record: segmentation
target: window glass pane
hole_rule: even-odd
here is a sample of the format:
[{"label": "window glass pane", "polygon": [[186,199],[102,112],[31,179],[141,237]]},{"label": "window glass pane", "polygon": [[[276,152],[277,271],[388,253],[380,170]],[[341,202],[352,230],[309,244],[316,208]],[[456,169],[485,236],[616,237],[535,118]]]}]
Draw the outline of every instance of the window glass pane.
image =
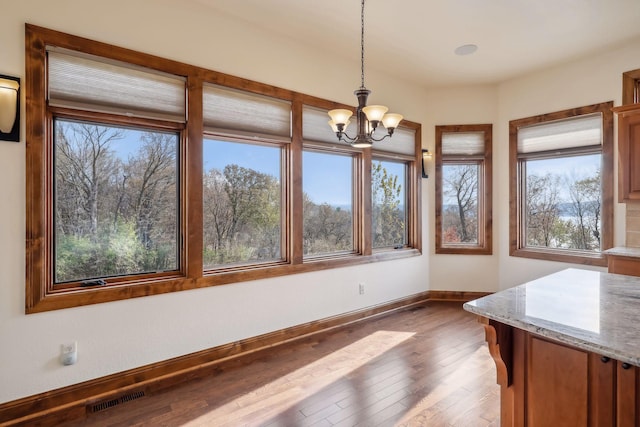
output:
[{"label": "window glass pane", "polygon": [[353,196],[353,161],[351,156],[331,154],[311,151],[303,151],[303,249],[304,255],[318,255],[346,251],[353,251],[353,208],[352,204]]},{"label": "window glass pane", "polygon": [[281,148],[276,146],[266,146],[209,139],[205,139],[203,145],[203,218],[204,268],[209,269],[224,265],[279,260],[281,256],[281,198],[280,167]]},{"label": "window glass pane", "polygon": [[600,251],[601,225],[601,175],[600,170],[601,154],[592,154],[558,158],[534,160],[527,160],[523,165],[526,176],[525,218],[526,230],[526,245],[530,247],[543,247],[591,251]]},{"label": "window glass pane", "polygon": [[480,170],[477,163],[457,164],[449,164],[443,163],[442,168],[442,244],[478,244],[478,191]]},{"label": "window glass pane", "polygon": [[406,163],[374,160],[372,166],[372,234],[373,248],[392,247],[401,247],[407,243],[406,220]]},{"label": "window glass pane", "polygon": [[107,277],[173,270],[178,269],[177,243],[178,226],[177,167],[178,134],[87,123],[56,119],[54,133],[55,155],[54,165],[55,183],[53,220],[55,225],[54,279],[56,283]]}]

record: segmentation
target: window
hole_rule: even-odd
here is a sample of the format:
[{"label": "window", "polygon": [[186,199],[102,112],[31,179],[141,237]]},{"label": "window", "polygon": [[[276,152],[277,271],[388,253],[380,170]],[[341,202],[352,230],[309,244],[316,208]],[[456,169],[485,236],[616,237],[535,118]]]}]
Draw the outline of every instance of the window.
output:
[{"label": "window", "polygon": [[178,134],[118,127],[56,118],[54,122],[54,165],[55,183],[53,207],[54,233],[55,237],[54,280],[56,287],[71,282],[82,282],[109,277],[179,270],[178,239],[178,155]]},{"label": "window", "polygon": [[[418,189],[413,178],[413,164],[416,148],[414,144],[416,137],[416,132],[409,129],[397,129],[391,141],[378,144],[372,154],[371,179],[371,234],[372,248],[378,251],[397,249],[413,245],[417,228],[411,213],[416,209],[413,205],[415,198],[414,194]],[[421,152],[419,146],[417,151]]]},{"label": "window", "polygon": [[50,46],[46,51],[48,58],[48,105],[52,120],[51,150],[53,161],[46,166],[48,175],[53,176],[50,204],[52,211],[50,219],[53,243],[50,289],[54,291],[106,284],[107,280],[119,281],[173,276],[180,270],[182,262],[178,250],[180,210],[178,201],[180,137],[185,121],[185,82],[183,78],[97,57]]},{"label": "window", "polygon": [[280,172],[280,147],[274,147],[205,138],[203,145],[204,175],[203,180],[203,213],[204,269],[209,270],[220,266],[262,262],[280,261],[282,256],[281,245],[282,216]]},{"label": "window", "polygon": [[283,176],[282,159],[285,148],[291,141],[291,102],[207,83],[203,87],[203,120],[204,128],[203,157],[203,267],[207,272],[216,269],[284,261],[287,251],[283,246]]},{"label": "window", "polygon": [[608,102],[514,121],[510,121],[510,190],[512,202],[510,216],[511,255],[550,260],[598,265],[607,265],[601,251],[612,246],[613,197],[612,166],[613,135],[612,102]]},{"label": "window", "polygon": [[[327,257],[340,257],[361,252],[357,237],[364,224],[356,213],[359,208],[354,200],[356,189],[362,183],[362,174],[357,172],[362,161],[361,150],[355,149],[345,144],[338,144],[335,134],[327,124],[328,110],[305,105],[303,109],[303,143],[302,174],[303,256],[310,261],[317,261]],[[347,130],[352,133],[355,127],[352,123]]]},{"label": "window", "polygon": [[436,253],[461,254],[492,254],[492,199],[491,195],[492,171],[492,124],[483,125],[464,125],[436,126]]},{"label": "window", "polygon": [[353,237],[353,158],[349,155],[343,155],[318,151],[304,150],[303,155],[303,233],[304,237],[303,246],[305,256],[314,256],[345,252],[350,253],[354,252]]},{"label": "window", "polygon": [[[357,149],[337,141],[327,122],[326,110],[347,106],[260,83],[29,25],[26,29],[27,110],[26,179],[26,312],[30,313],[216,285],[420,255],[420,177],[416,166],[420,153],[420,124],[404,120],[392,140],[381,145],[382,149]],[[373,194],[386,186],[372,183],[374,164],[383,164],[397,194],[387,202]],[[390,223],[375,221],[390,231],[374,239],[372,206],[388,208]]]},{"label": "window", "polygon": [[407,172],[405,163],[401,162],[375,159],[372,168],[372,240],[374,249],[387,247],[402,248],[407,242],[406,192],[407,182]]}]

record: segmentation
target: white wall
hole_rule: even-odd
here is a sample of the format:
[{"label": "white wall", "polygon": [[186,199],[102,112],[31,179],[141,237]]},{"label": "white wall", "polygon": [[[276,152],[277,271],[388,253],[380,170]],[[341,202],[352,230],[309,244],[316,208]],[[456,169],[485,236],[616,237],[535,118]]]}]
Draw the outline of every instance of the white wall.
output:
[{"label": "white wall", "polygon": [[[640,67],[639,49],[632,44],[625,50],[613,50],[597,58],[520,78],[495,87],[486,86],[435,90],[422,90],[373,70],[367,70],[367,86],[373,90],[371,102],[379,102],[423,125],[423,145],[433,150],[434,124],[494,123],[494,256],[454,256],[433,254],[434,179],[423,180],[423,256],[413,258],[174,293],[30,315],[24,315],[25,157],[24,127],[20,143],[0,142],[0,178],[4,182],[0,194],[3,205],[0,220],[0,403],[286,327],[411,295],[428,289],[490,291],[511,286],[548,272],[564,268],[568,265],[508,257],[507,129],[510,119],[613,99],[620,103],[620,72]],[[219,16],[177,0],[153,0],[90,2],[79,0],[23,0],[4,7],[0,17],[0,73],[24,77],[24,22],[31,23],[333,100],[354,104],[353,90],[359,85],[359,62],[340,62],[328,52],[312,51],[294,41],[265,34],[227,16]],[[57,363],[60,344],[75,340],[79,341],[79,362],[66,368]],[[616,243],[622,243],[622,209],[616,208]],[[357,295],[358,282],[366,283],[366,295]]]},{"label": "white wall", "polygon": [[[451,89],[430,90],[426,99],[429,111],[426,120],[422,122],[423,128],[423,140],[432,152],[435,144],[435,125],[474,124],[484,124],[493,123],[493,150],[496,150],[497,130],[495,124],[498,118],[497,111],[497,92],[495,87],[489,86],[480,87],[463,87]],[[430,256],[430,288],[436,290],[469,291],[495,291],[498,287],[497,245],[494,241],[493,255],[476,255],[472,256],[458,255],[435,254],[435,244],[431,243],[425,250]],[[430,243],[435,241],[435,179],[428,178],[430,194],[423,202],[423,208],[429,211],[429,221]],[[493,168],[494,172],[501,167],[496,163],[494,153]],[[499,219],[493,214],[494,230]],[[494,194],[493,207],[497,206],[499,202]],[[435,176],[433,164],[430,176]],[[499,236],[494,232],[494,240]]]},{"label": "white wall", "polygon": [[[430,124],[454,124],[493,123],[493,217],[494,243],[492,256],[435,255],[433,246],[428,248],[430,256],[430,289],[476,291],[495,291],[508,288],[547,274],[571,267],[605,271],[605,268],[592,267],[514,257],[509,257],[509,223],[508,126],[510,120],[613,100],[616,106],[621,104],[622,72],[640,68],[640,45],[636,39],[621,46],[614,47],[597,55],[550,69],[535,72],[500,84],[495,88],[482,88],[430,91],[427,95],[429,117],[422,122],[424,139],[429,146],[433,146],[433,130]],[[614,207],[614,245],[624,245],[624,205],[616,203]],[[423,202],[425,209],[433,211],[433,196]],[[434,218],[431,214],[429,232],[433,243]],[[617,146],[616,142],[615,171],[615,187],[617,191]],[[617,132],[613,138],[617,142]]]},{"label": "white wall", "polygon": [[[500,84],[498,90],[498,121],[494,131],[497,135],[494,147],[494,165],[503,165],[494,168],[494,193],[501,201],[496,208],[498,221],[494,222],[498,233],[499,279],[500,289],[505,289],[543,275],[571,267],[584,267],[562,263],[531,260],[509,256],[508,167],[508,125],[510,120],[613,100],[615,106],[620,105],[622,96],[622,72],[640,68],[640,43],[635,40],[621,46],[613,48],[592,57],[528,75]],[[614,245],[624,245],[624,204],[614,203]],[[617,125],[614,129],[615,153],[615,200],[617,200]],[[603,271],[605,268],[591,268]]]},{"label": "white wall", "polygon": [[[409,296],[428,289],[428,256],[242,283],[29,315],[24,315],[25,283],[25,146],[23,125],[21,143],[0,142],[0,198],[4,207],[0,215],[0,403],[283,328]],[[359,86],[359,61],[341,63],[328,53],[312,53],[296,42],[266,35],[226,16],[212,16],[210,12],[178,1],[156,0],[89,2],[81,0],[24,0],[4,7],[0,17],[0,74],[24,76],[24,22],[137,50],[325,98],[355,104],[353,90]],[[424,114],[420,109],[423,100],[410,85],[369,71],[367,84],[374,90],[372,101],[379,100],[414,121],[420,121]],[[79,362],[65,368],[58,363],[60,344],[76,340],[79,344]],[[366,285],[366,295],[358,295],[358,282]]]}]

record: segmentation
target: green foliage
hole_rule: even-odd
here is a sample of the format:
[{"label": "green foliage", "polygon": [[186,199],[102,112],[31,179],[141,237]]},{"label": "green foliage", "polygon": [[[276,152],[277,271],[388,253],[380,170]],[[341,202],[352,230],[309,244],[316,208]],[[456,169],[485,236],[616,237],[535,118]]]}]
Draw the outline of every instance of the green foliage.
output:
[{"label": "green foliage", "polygon": [[101,230],[96,241],[89,236],[57,235],[55,252],[56,258],[56,282],[65,282],[90,278],[115,276],[129,274],[133,271],[144,272],[156,271],[160,259],[166,257],[166,253],[169,248],[159,247],[149,250],[145,249],[138,237],[135,230],[135,223],[119,223],[114,230]]},{"label": "green foliage", "polygon": [[[177,269],[177,229],[176,156],[177,136],[171,133],[141,132],[91,124],[56,120],[55,188],[55,242],[54,272],[56,282],[78,281],[95,278]],[[138,149],[130,154],[128,159],[123,159],[112,148],[114,143],[127,135],[130,139],[139,138],[128,142]]]},{"label": "green foliage", "polygon": [[544,176],[532,175],[527,176],[526,191],[526,204],[525,217],[527,228],[527,246],[593,251],[600,251],[601,189],[600,170],[595,175],[580,179],[573,179],[565,174],[556,174],[548,173]]},{"label": "green foliage", "polygon": [[398,181],[398,176],[394,174],[389,173],[385,167],[383,162],[379,161],[372,164],[372,221],[373,247],[375,248],[404,245],[406,237],[405,228],[405,213],[400,209],[402,192],[402,186]]},{"label": "green foliage", "polygon": [[213,169],[208,172],[204,180],[204,243],[203,262],[206,268],[222,265],[264,260],[277,259],[280,255],[281,216],[280,185],[275,177],[247,168],[233,164],[225,166],[223,171]]},{"label": "green foliage", "polygon": [[339,207],[334,207],[326,203],[318,205],[312,202],[308,195],[305,195],[304,202],[304,241],[303,245],[305,255],[316,255],[344,251],[353,250],[352,227],[352,214],[350,210],[344,210]]}]

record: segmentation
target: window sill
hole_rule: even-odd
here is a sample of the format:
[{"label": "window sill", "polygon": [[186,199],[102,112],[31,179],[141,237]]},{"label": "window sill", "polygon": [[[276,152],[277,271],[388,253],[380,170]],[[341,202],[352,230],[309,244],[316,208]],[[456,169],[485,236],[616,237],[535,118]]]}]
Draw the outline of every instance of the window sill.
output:
[{"label": "window sill", "polygon": [[336,257],[330,259],[324,258],[316,261],[299,264],[279,264],[255,265],[239,270],[230,270],[214,272],[210,272],[198,278],[184,277],[174,277],[162,279],[143,280],[90,288],[75,288],[71,290],[55,291],[46,292],[42,298],[27,298],[31,303],[26,306],[26,314],[36,313],[68,308],[128,299],[166,293],[207,287],[253,280],[257,280],[315,271],[407,258],[422,255],[420,250],[412,248],[406,248],[377,252],[371,255],[355,255]]},{"label": "window sill", "polygon": [[597,253],[589,254],[584,252],[565,250],[537,249],[530,248],[523,248],[510,251],[510,256],[528,258],[549,261],[571,263],[576,264],[606,267],[607,263],[606,257],[604,253]]},{"label": "window sill", "polygon": [[445,254],[468,255],[492,255],[492,251],[491,248],[482,247],[478,246],[464,246],[456,246],[436,247],[435,254]]}]

